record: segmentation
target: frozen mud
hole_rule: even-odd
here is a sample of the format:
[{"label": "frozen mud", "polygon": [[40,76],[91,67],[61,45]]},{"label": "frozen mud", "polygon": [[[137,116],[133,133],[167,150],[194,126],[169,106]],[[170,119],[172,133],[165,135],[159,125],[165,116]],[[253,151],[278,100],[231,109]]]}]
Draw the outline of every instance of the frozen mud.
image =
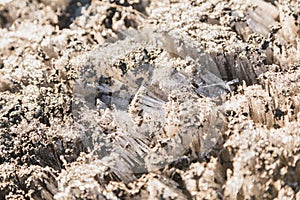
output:
[{"label": "frozen mud", "polygon": [[39,1],[35,0],[0,0],[0,182],[0,199],[300,199],[300,5],[297,0],[281,1],[264,0],[246,1],[231,0],[227,1],[213,0],[158,1],[138,0],[129,1],[87,0],[76,1],[72,0]]}]

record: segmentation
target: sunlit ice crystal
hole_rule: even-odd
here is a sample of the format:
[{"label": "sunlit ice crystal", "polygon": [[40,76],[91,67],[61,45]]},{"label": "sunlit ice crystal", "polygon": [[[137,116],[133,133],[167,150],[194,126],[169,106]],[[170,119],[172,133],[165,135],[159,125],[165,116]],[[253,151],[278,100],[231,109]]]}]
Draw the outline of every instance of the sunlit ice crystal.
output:
[{"label": "sunlit ice crystal", "polygon": [[[218,141],[223,122],[220,116],[221,111],[215,100],[228,90],[228,84],[221,79],[214,62],[209,62],[213,59],[200,48],[191,45],[189,40],[176,33],[149,33],[132,31],[126,39],[103,45],[91,52],[87,64],[82,69],[74,89],[74,97],[73,112],[84,141],[91,151],[97,155],[119,178],[128,180],[129,176],[136,174],[159,169],[185,155],[191,150],[194,157],[207,153]],[[182,64],[179,67],[177,61]]]}]

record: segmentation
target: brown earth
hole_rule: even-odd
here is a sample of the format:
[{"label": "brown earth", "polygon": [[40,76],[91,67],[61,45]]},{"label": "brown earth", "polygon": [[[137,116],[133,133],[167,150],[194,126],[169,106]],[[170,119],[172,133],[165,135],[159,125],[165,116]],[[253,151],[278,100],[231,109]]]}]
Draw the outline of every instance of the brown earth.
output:
[{"label": "brown earth", "polygon": [[252,1],[222,0],[158,1],[138,0],[111,1],[105,0],[57,0],[53,1],[37,0],[0,1],[0,199],[300,199],[300,3],[296,0],[258,0]]}]

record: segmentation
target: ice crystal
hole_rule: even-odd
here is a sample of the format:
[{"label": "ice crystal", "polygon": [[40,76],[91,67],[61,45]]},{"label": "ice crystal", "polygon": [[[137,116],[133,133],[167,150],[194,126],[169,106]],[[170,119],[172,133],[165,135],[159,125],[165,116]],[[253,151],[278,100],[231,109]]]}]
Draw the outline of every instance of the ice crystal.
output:
[{"label": "ice crystal", "polygon": [[[230,88],[228,84],[220,78],[216,64],[206,52],[185,37],[175,32],[164,33],[128,31],[125,39],[103,45],[89,53],[89,59],[83,68],[75,86],[73,108],[77,126],[91,151],[97,154],[110,169],[121,179],[128,180],[134,178],[134,174],[158,169],[190,152],[196,157],[208,153],[218,140],[223,122],[220,109],[220,96]],[[102,122],[98,124],[97,120],[100,116]],[[103,124],[105,118],[107,123]]]}]

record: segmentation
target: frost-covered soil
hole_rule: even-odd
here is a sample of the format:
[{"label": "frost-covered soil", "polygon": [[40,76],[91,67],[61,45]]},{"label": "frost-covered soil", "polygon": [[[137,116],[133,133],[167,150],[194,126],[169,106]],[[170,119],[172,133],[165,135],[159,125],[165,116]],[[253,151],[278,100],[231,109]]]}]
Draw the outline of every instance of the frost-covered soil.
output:
[{"label": "frost-covered soil", "polygon": [[0,193],[0,199],[300,199],[300,3],[296,0],[256,0],[252,1],[238,0],[151,1],[145,0],[103,1],[43,0],[0,0]]}]

